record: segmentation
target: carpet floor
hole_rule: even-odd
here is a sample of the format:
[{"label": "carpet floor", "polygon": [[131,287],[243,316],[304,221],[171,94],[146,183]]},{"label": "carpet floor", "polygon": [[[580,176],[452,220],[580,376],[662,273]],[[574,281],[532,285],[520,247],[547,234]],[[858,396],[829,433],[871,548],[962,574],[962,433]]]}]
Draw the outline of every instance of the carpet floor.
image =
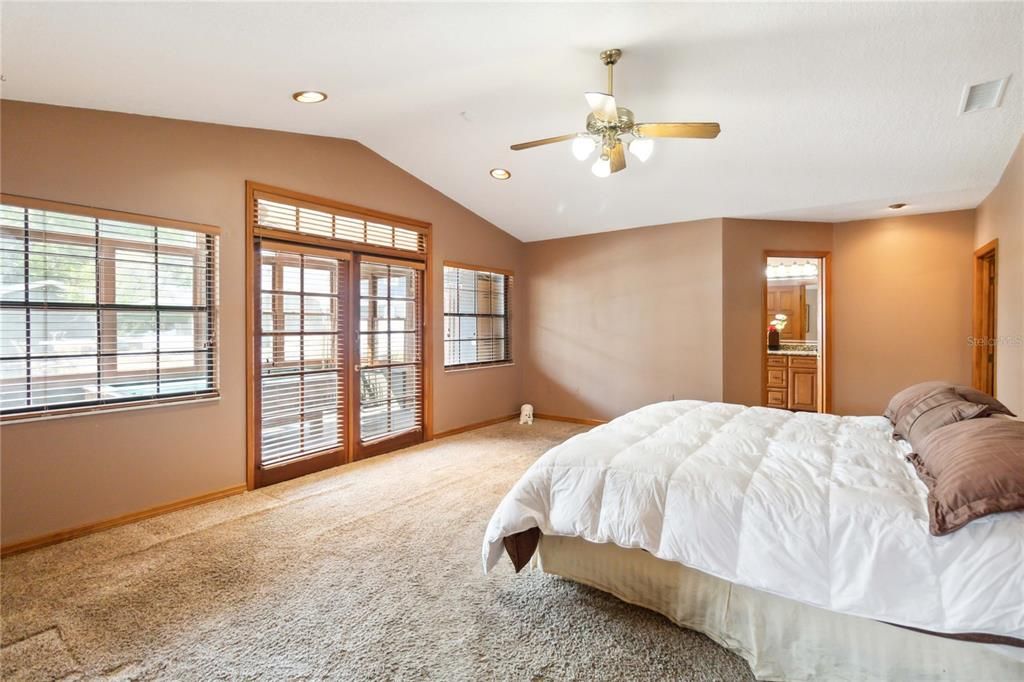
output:
[{"label": "carpet floor", "polygon": [[515,575],[506,560],[489,576],[482,575],[480,551],[484,529],[498,501],[527,467],[546,450],[585,427],[539,420],[532,428],[508,422],[4,559],[2,563],[2,679],[7,680],[108,679],[112,680],[277,679],[612,680],[752,680],[748,665],[704,636],[679,627],[657,614],[622,602],[602,592],[535,571]]}]

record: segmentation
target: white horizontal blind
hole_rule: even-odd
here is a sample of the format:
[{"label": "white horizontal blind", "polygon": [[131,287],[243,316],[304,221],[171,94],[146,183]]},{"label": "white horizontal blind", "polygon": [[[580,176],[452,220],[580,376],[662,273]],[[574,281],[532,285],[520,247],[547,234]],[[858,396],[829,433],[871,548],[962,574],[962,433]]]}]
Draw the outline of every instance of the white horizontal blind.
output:
[{"label": "white horizontal blind", "polygon": [[12,204],[0,204],[0,411],[6,416],[100,409],[109,406],[216,396],[217,235],[188,229],[116,219],[119,214],[102,210],[91,216],[74,212],[75,206],[60,211]]},{"label": "white horizontal blind", "polygon": [[346,214],[321,207],[315,208],[290,199],[274,200],[256,193],[255,224],[260,228],[292,232],[407,252],[422,254],[426,252],[426,235],[418,230],[393,224],[387,224],[354,214]]},{"label": "white horizontal blind", "polygon": [[444,325],[445,367],[466,367],[507,362],[511,361],[509,330],[509,292],[511,276],[505,274],[467,268],[444,266]]},{"label": "white horizontal blind", "polygon": [[422,271],[416,266],[374,260],[364,255],[360,264],[359,371],[360,387],[360,440],[364,442],[383,438],[423,427],[422,352]]},{"label": "white horizontal blind", "polygon": [[260,327],[261,365],[260,388],[260,465],[266,467],[344,447],[344,390],[345,362],[342,330],[347,262],[336,258],[265,246],[260,251]]}]

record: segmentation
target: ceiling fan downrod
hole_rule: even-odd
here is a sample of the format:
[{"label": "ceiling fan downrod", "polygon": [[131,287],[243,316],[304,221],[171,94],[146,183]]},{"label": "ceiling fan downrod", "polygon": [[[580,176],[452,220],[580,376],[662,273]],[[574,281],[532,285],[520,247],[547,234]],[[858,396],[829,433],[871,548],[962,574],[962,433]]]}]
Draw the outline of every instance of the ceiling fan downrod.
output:
[{"label": "ceiling fan downrod", "polygon": [[622,54],[621,49],[611,49],[600,52],[600,57],[603,63],[607,66],[608,86],[608,94],[613,96],[613,72],[614,66],[620,58]]}]

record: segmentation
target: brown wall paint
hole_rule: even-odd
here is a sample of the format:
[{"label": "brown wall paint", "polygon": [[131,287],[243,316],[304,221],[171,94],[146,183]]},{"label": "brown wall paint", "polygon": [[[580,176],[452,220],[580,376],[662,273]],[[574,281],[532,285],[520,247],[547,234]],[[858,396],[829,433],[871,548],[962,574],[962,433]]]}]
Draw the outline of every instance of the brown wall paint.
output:
[{"label": "brown wall paint", "polygon": [[[764,250],[832,250],[834,271],[834,412],[877,415],[893,392],[915,381],[936,378],[970,381],[970,295],[972,246],[998,235],[1001,249],[1000,335],[1020,333],[1020,299],[1005,292],[1024,290],[1022,257],[1021,150],[1017,151],[999,187],[979,209],[977,234],[972,211],[840,224],[714,219],[539,242],[525,245],[357,143],[346,140],[3,101],[1,185],[6,192],[218,225],[223,229],[221,276],[221,401],[6,426],[1,429],[3,544],[226,488],[244,482],[244,180],[250,179],[433,222],[434,228],[434,430],[442,431],[514,412],[523,399],[533,402],[538,413],[607,419],[649,403],[676,397],[760,403],[761,267]],[[515,270],[512,304],[514,366],[444,373],[441,343],[441,264],[443,259]],[[1005,349],[999,360],[999,394],[1020,412],[1024,372]]]},{"label": "brown wall paint", "polygon": [[996,396],[1018,415],[1024,415],[1024,295],[1024,189],[1024,137],[1010,160],[998,185],[977,209],[977,217],[974,244],[977,248],[995,239],[999,238],[997,298],[997,336],[1002,338],[996,349]]},{"label": "brown wall paint", "polygon": [[706,220],[527,243],[527,306],[529,351],[524,380],[524,399],[534,404],[536,412],[583,418],[609,419],[646,404],[675,398],[722,399],[721,349],[716,341],[720,338],[722,317],[721,220]]},{"label": "brown wall paint", "polygon": [[754,405],[761,404],[761,348],[763,255],[766,250],[827,251],[833,253],[833,412],[840,414],[880,414],[893,393],[917,381],[938,378],[970,382],[970,356],[966,341],[970,326],[971,259],[974,224],[973,210],[840,224],[732,219],[675,224],[526,244],[529,354],[524,377],[524,399],[533,402],[538,412],[586,418],[608,419],[645,404],[670,398],[698,398]]},{"label": "brown wall paint", "polygon": [[916,382],[937,379],[969,384],[971,379],[971,355],[967,339],[971,332],[972,261],[974,230],[974,210],[839,223],[834,227],[833,288],[833,412],[840,414],[881,414],[892,394]]},{"label": "brown wall paint", "polygon": [[[355,141],[9,101],[2,102],[2,165],[0,183],[4,192],[215,225],[222,227],[220,282],[221,401],[3,426],[2,431],[2,540],[4,544],[141,510],[245,482],[244,269],[244,181],[249,179],[431,222],[433,226],[434,430],[439,432],[517,411],[519,405],[521,372],[516,366],[444,373],[441,340],[442,263],[444,259],[522,271],[523,244]],[[524,337],[524,308],[520,297],[512,297],[513,342]],[[514,346],[518,361],[523,349]]]},{"label": "brown wall paint", "polygon": [[723,322],[722,335],[723,357],[723,399],[727,402],[751,405],[761,405],[762,340],[765,331],[762,327],[764,256],[765,250],[832,251],[832,225],[827,223],[731,219],[723,219]]}]

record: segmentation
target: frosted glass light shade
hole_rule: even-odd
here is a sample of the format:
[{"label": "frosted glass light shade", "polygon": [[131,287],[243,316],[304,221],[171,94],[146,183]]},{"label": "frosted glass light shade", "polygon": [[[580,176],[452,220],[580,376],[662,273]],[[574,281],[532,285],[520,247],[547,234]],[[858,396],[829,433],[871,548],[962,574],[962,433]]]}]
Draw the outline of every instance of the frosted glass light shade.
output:
[{"label": "frosted glass light shade", "polygon": [[596,142],[590,136],[581,136],[575,138],[572,143],[572,153],[576,159],[582,161],[587,159],[593,152],[596,148]]},{"label": "frosted glass light shade", "polygon": [[649,138],[636,138],[629,143],[628,150],[638,159],[642,162],[648,160],[653,152],[654,144],[654,140]]},{"label": "frosted glass light shade", "polygon": [[608,177],[611,173],[609,160],[606,156],[602,156],[593,164],[592,169],[594,175],[601,178]]}]

